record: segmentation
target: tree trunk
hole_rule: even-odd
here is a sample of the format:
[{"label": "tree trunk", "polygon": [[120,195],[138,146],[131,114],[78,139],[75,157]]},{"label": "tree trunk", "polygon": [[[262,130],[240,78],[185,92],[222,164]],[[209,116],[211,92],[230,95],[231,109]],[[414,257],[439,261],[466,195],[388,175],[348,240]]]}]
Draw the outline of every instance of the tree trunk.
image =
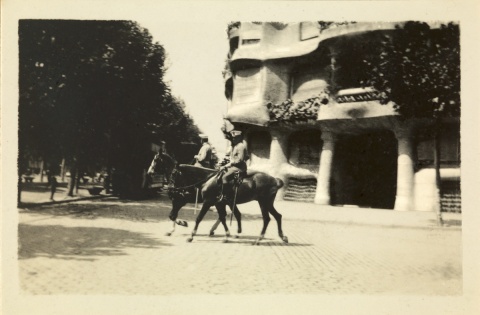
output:
[{"label": "tree trunk", "polygon": [[440,125],[438,121],[436,121],[435,124],[434,148],[434,166],[435,170],[436,192],[438,201],[435,207],[435,210],[437,218],[437,224],[442,227],[443,221],[441,210],[441,188],[440,165]]},{"label": "tree trunk", "polygon": [[77,174],[75,182],[75,194],[78,195],[78,191],[79,187],[80,179],[83,178],[83,174],[84,172],[82,168],[81,172],[78,168],[77,170]]},{"label": "tree trunk", "polygon": [[40,182],[43,182],[43,177],[44,169],[45,161],[44,163],[45,159],[43,157],[42,159],[40,169]]},{"label": "tree trunk", "polygon": [[24,174],[26,167],[26,160],[22,154],[21,155],[22,150],[19,150],[18,155],[18,165],[17,172],[18,177],[17,186],[17,206],[20,206],[21,202],[21,194],[23,186],[22,178],[22,174]]},{"label": "tree trunk", "polygon": [[76,165],[73,165],[73,166],[70,170],[71,175],[69,179],[68,186],[68,191],[67,195],[70,197],[73,197],[73,193],[75,186],[77,175],[77,169]]},{"label": "tree trunk", "polygon": [[17,206],[19,207],[21,203],[21,199],[22,183],[22,177],[19,173],[18,177],[17,190]]},{"label": "tree trunk", "polygon": [[62,159],[61,168],[61,181],[64,182],[65,178],[65,158]]}]

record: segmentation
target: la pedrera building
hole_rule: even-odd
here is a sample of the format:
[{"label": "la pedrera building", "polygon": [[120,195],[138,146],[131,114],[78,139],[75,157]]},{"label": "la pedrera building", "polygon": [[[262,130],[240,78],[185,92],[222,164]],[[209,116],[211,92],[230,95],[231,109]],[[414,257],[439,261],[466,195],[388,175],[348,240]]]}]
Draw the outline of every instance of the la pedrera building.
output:
[{"label": "la pedrera building", "polygon": [[[245,133],[250,155],[249,169],[262,170],[283,180],[286,184],[277,198],[317,203],[321,205],[355,206],[406,211],[434,211],[440,204],[443,211],[460,211],[460,118],[443,120],[440,136],[440,161],[441,191],[437,191],[434,162],[434,144],[428,121],[417,119],[401,119],[392,104],[380,104],[375,90],[358,84],[363,74],[359,69],[369,45],[375,45],[382,33],[393,31],[398,23],[337,23],[325,28],[318,22],[288,23],[242,23],[232,24],[228,29],[230,46],[225,77],[225,94],[228,101],[227,119]],[[290,115],[282,121],[274,118],[282,115]]]}]

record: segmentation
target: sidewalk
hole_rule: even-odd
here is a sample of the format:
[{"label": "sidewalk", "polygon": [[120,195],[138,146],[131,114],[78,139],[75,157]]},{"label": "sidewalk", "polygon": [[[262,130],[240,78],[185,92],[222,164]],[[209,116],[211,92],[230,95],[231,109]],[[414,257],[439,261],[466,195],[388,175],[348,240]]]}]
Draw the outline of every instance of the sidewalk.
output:
[{"label": "sidewalk", "polygon": [[[311,203],[307,203],[288,201],[275,201],[275,209],[282,214],[283,219],[290,220],[321,221],[327,223],[335,223],[363,225],[370,225],[392,227],[433,228],[438,228],[461,229],[462,221],[461,213],[448,213],[442,212],[444,224],[442,227],[438,226],[436,216],[434,212],[414,211],[396,211],[389,209],[381,209],[350,207],[318,205]],[[239,206],[240,211],[244,214],[260,215],[260,209],[257,202],[250,202]],[[272,218],[271,224],[274,219]]]},{"label": "sidewalk", "polygon": [[[438,226],[436,216],[434,212],[412,211],[396,211],[389,209],[379,209],[367,208],[318,205],[311,203],[306,203],[290,201],[275,201],[275,207],[282,215],[284,220],[315,221],[327,223],[336,223],[358,225],[366,225],[392,227],[427,228],[438,228],[461,229],[462,223],[462,217],[461,213],[442,213],[444,224],[442,227]],[[25,184],[21,195],[22,207],[30,207],[71,202],[75,201],[95,199],[113,196],[103,192],[99,195],[90,195],[87,188],[91,187],[87,184],[80,187],[77,194],[73,197],[68,197],[66,183],[60,183],[54,196],[54,201],[50,201],[50,190],[45,183],[36,182]],[[258,202],[255,201],[239,205],[238,206],[242,214],[258,216],[260,218],[261,214]],[[155,199],[160,202],[170,206],[170,201],[164,192]],[[193,211],[194,209],[194,204],[187,204],[183,209]],[[271,220],[270,224],[274,224],[274,219],[271,215]],[[197,208],[197,214],[201,207],[200,203]]]},{"label": "sidewalk", "polygon": [[46,182],[35,181],[32,183],[22,183],[21,202],[21,207],[28,207],[63,203],[82,200],[96,199],[111,196],[110,194],[105,194],[104,190],[98,195],[91,195],[88,190],[93,185],[85,184],[80,186],[77,193],[74,189],[74,197],[67,196],[68,191],[66,182],[59,182],[53,198],[54,200],[50,200],[51,191]]}]

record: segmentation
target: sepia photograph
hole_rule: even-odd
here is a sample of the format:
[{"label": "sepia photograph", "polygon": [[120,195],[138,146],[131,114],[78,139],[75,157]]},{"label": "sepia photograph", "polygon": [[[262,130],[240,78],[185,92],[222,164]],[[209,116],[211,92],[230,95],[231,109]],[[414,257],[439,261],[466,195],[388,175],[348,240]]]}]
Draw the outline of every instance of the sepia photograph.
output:
[{"label": "sepia photograph", "polygon": [[2,2],[2,154],[2,314],[304,314],[479,314],[478,218],[478,119],[477,96],[478,44],[472,44],[480,6],[467,0],[456,4],[442,0],[443,8],[428,2],[268,1],[157,1],[7,1]]}]

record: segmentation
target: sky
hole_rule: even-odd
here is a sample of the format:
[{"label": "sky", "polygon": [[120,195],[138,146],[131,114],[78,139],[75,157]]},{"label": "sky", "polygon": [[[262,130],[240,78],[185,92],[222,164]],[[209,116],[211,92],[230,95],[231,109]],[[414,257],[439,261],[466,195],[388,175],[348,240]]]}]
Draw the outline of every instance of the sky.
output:
[{"label": "sky", "polygon": [[135,20],[143,27],[149,30],[155,42],[159,42],[165,49],[167,54],[166,64],[168,69],[164,80],[170,85],[173,95],[184,100],[186,104],[186,110],[203,133],[209,136],[209,140],[221,158],[225,154],[226,142],[220,129],[226,112],[227,101],[224,95],[224,83],[222,74],[228,50],[228,40],[226,30],[228,21],[223,20],[209,19],[204,21],[200,26],[196,20],[189,23],[172,23],[172,21],[163,21],[158,19],[140,18]]}]

